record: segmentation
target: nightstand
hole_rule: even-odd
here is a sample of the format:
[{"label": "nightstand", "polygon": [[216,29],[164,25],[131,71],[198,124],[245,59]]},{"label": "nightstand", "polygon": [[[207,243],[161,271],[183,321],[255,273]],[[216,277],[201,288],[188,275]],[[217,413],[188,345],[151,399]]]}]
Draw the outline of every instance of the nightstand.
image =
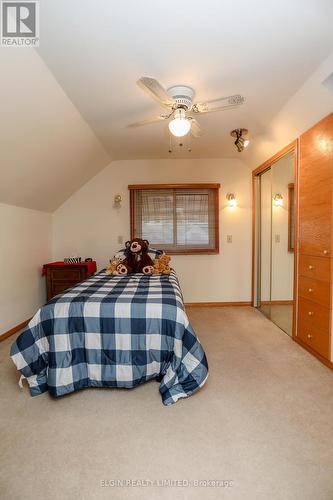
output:
[{"label": "nightstand", "polygon": [[90,262],[84,262],[72,264],[66,264],[63,262],[55,262],[43,265],[43,274],[46,275],[47,295],[47,300],[49,300],[56,295],[84,280],[96,272],[97,269],[95,260]]}]

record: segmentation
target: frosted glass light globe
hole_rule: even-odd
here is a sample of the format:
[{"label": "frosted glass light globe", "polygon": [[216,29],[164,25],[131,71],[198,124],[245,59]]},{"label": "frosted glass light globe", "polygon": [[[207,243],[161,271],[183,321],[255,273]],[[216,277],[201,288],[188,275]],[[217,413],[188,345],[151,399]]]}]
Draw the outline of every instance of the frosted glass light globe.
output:
[{"label": "frosted glass light globe", "polygon": [[182,137],[186,135],[190,130],[191,129],[191,125],[190,121],[186,119],[186,115],[184,110],[182,109],[178,109],[174,114],[174,119],[169,122],[169,129],[172,135],[176,136],[177,137]]}]

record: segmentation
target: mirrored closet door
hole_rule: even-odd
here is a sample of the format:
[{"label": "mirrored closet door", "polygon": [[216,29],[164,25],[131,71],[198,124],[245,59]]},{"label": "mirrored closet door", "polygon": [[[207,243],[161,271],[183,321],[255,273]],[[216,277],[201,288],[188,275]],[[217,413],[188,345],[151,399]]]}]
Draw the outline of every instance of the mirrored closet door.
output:
[{"label": "mirrored closet door", "polygon": [[294,191],[295,179],[295,150],[291,149],[276,160],[264,165],[263,169],[254,175],[255,199],[255,269],[254,292],[254,305],[264,314],[291,337],[293,329],[294,273],[295,207],[295,195]]}]

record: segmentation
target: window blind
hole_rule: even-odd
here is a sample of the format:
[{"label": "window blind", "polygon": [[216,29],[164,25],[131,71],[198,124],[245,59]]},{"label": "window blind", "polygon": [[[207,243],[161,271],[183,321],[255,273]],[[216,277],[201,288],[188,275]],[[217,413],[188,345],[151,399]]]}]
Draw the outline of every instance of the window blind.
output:
[{"label": "window blind", "polygon": [[211,188],[190,188],[153,189],[133,189],[131,197],[132,208],[131,213],[133,218],[132,222],[133,236],[149,240],[151,246],[163,249],[171,253],[195,253],[214,252],[218,251],[218,202],[217,189]]}]

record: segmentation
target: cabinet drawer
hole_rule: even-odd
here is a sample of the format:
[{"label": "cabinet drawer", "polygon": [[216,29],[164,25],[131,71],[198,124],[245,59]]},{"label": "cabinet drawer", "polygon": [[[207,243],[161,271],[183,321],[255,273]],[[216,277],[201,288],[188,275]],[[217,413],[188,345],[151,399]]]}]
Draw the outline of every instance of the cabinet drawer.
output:
[{"label": "cabinet drawer", "polygon": [[54,281],[52,284],[52,296],[62,293],[65,290],[69,288],[72,288],[76,283],[75,281],[75,283],[71,281]]},{"label": "cabinet drawer", "polygon": [[329,360],[330,340],[330,335],[327,333],[321,332],[309,326],[300,319],[298,327],[298,336],[300,339],[314,350]]},{"label": "cabinet drawer", "polygon": [[330,271],[331,259],[324,258],[305,255],[299,255],[299,273],[300,275],[308,277],[325,281],[330,281]]},{"label": "cabinet drawer", "polygon": [[298,302],[298,321],[308,325],[309,327],[313,328],[313,327],[322,332],[330,332],[330,324],[331,310],[326,307],[321,306],[315,302],[299,297]]},{"label": "cabinet drawer", "polygon": [[310,300],[318,303],[329,308],[330,306],[330,283],[309,278],[302,276],[299,277],[298,290],[299,296]]},{"label": "cabinet drawer", "polygon": [[60,268],[62,269],[52,269],[48,272],[50,272],[50,276],[52,280],[61,280],[76,281],[80,281],[84,278],[84,273],[85,272],[80,269],[66,269]]},{"label": "cabinet drawer", "polygon": [[331,310],[318,304],[312,301],[299,297],[298,306],[298,320],[304,324],[305,324],[311,329],[315,328],[315,329],[325,333],[329,333],[330,329],[330,320]]}]

